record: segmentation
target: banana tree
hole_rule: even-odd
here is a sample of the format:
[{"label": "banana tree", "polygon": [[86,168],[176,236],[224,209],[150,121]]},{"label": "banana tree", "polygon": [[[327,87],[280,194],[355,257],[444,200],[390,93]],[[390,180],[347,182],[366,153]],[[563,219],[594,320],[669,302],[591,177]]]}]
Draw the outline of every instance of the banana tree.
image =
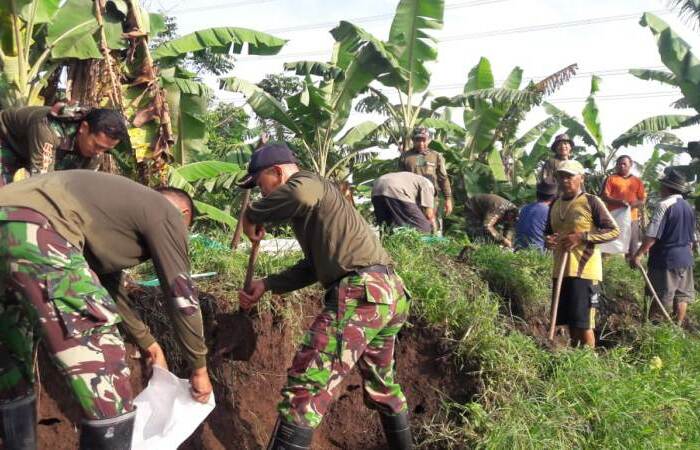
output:
[{"label": "banana tree", "polygon": [[[246,171],[236,164],[220,161],[202,161],[171,168],[169,175],[168,185],[184,190],[194,197],[199,198],[205,193],[211,193],[215,191],[231,191],[234,182],[238,181],[244,176]],[[199,216],[226,225],[232,229],[236,226],[237,220],[229,211],[220,209],[213,205],[199,200],[194,201]]]},{"label": "banana tree", "polygon": [[367,89],[368,98],[358,105],[359,110],[366,112],[380,112],[390,117],[383,126],[383,131],[390,135],[392,141],[398,145],[401,151],[410,149],[410,133],[420,120],[430,116],[425,107],[429,99],[428,88],[431,76],[426,64],[436,60],[438,55],[437,40],[430,32],[443,28],[444,10],[444,0],[400,0],[386,41],[382,42],[351,24],[341,23],[341,27],[345,26],[345,32],[355,35],[359,40],[371,40],[384,48],[387,53],[393,56],[403,76],[396,76],[396,71],[378,76],[378,81],[383,85],[394,90],[399,102],[390,102],[387,96],[377,89]]},{"label": "banana tree", "polygon": [[697,29],[700,25],[700,0],[669,0],[669,5],[673,8],[677,10],[680,16],[686,19],[693,27]]},{"label": "banana tree", "polygon": [[[683,96],[672,104],[678,109],[693,108],[699,114],[682,116],[686,119],[679,122],[669,122],[677,128],[693,125],[700,123],[700,59],[694,54],[690,45],[671,29],[667,23],[652,13],[645,13],[641,19],[640,24],[650,29],[655,37],[659,53],[662,61],[668,70],[650,70],[634,69],[629,72],[641,79],[660,82],[665,85],[680,89]],[[680,168],[685,171],[687,175],[694,177],[700,174],[700,153],[697,148],[697,142],[691,142],[686,146],[673,143],[665,147],[676,153],[689,153],[692,159],[691,164]],[[687,0],[670,2],[691,20],[697,21],[700,4],[696,1]]]},{"label": "banana tree", "polygon": [[591,88],[582,111],[582,120],[577,119],[551,104],[545,104],[546,111],[551,115],[559,118],[563,127],[567,128],[567,133],[573,138],[577,136],[581,138],[586,147],[591,148],[594,153],[580,154],[578,158],[591,168],[595,168],[602,174],[607,173],[621,148],[638,146],[648,142],[677,145],[683,143],[676,135],[666,130],[681,128],[697,120],[697,116],[691,115],[663,115],[651,117],[641,121],[614,139],[609,146],[605,141],[602,130],[596,96],[600,89],[601,79],[594,75],[591,79]]},{"label": "banana tree", "polygon": [[[462,127],[445,119],[425,118],[422,123],[437,130],[434,145],[442,147],[452,173],[457,176],[458,185],[465,191],[471,193],[487,191],[500,193],[508,197],[517,197],[535,184],[535,171],[539,162],[546,157],[548,141],[560,126],[559,118],[549,117],[518,136],[519,129],[528,112],[541,102],[544,96],[553,92],[575,74],[576,65],[568,66],[536,83],[531,82],[523,87],[523,70],[518,67],[514,68],[500,87],[495,86],[494,77],[489,60],[482,57],[476,66],[470,70],[463,94],[452,97],[439,97],[433,100],[431,108],[439,112],[443,108],[461,108],[463,121]],[[533,151],[526,153],[527,146],[534,143]]]},{"label": "banana tree", "polygon": [[[278,100],[258,86],[235,77],[222,79],[221,84],[224,89],[243,93],[254,112],[263,119],[272,119],[286,128],[294,135],[301,154],[320,175],[339,178],[346,163],[374,144],[371,138],[379,125],[369,121],[348,127],[353,99],[379,76],[393,76],[401,79],[403,74],[398,63],[392,54],[388,53],[382,43],[352,24],[344,22],[330,32],[336,41],[330,62],[300,61],[285,64],[285,68],[301,77],[301,91]],[[364,38],[358,37],[359,32]]]},{"label": "banana tree", "polygon": [[29,105],[42,105],[44,101],[40,93],[49,80],[66,62],[74,60],[102,59],[103,54],[100,48],[102,40],[108,42],[111,49],[126,49],[126,42],[122,36],[122,28],[119,17],[107,11],[102,18],[102,23],[98,23],[92,0],[68,0],[64,2],[57,0],[1,0],[0,8],[0,107],[5,108]]}]

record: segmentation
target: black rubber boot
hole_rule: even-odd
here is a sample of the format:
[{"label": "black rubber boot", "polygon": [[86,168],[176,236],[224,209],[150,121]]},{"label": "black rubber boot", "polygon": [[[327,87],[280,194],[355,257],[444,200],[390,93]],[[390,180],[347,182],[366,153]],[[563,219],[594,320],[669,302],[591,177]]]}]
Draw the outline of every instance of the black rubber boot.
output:
[{"label": "black rubber boot", "polygon": [[411,431],[407,412],[403,412],[396,415],[392,415],[380,414],[381,423],[387,440],[389,450],[409,450],[413,448]]},{"label": "black rubber boot", "polygon": [[269,443],[267,449],[270,450],[305,450],[310,448],[312,441],[314,429],[303,427],[288,423],[281,418],[278,418]]},{"label": "black rubber boot", "polygon": [[79,450],[130,450],[131,446],[136,410],[130,412],[117,417],[97,420],[84,420],[81,426]]},{"label": "black rubber boot", "polygon": [[2,419],[2,442],[5,450],[36,450],[36,397],[33,392],[31,395],[5,404],[0,404],[0,416]]}]

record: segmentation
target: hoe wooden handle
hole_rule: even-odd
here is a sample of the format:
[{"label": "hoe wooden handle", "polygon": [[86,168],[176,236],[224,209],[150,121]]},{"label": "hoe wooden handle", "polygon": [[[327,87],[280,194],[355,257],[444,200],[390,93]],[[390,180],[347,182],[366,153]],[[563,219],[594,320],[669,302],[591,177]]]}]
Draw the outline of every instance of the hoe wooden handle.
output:
[{"label": "hoe wooden handle", "polygon": [[251,250],[248,263],[244,285],[244,290],[249,293],[253,277],[255,265],[257,258],[259,250],[259,241],[252,241]]},{"label": "hoe wooden handle", "polygon": [[556,328],[556,319],[558,310],[559,302],[561,291],[564,275],[565,270],[568,263],[569,255],[568,250],[563,256],[560,269],[558,275],[555,288],[552,299],[551,318],[549,333],[549,340],[553,342]]}]

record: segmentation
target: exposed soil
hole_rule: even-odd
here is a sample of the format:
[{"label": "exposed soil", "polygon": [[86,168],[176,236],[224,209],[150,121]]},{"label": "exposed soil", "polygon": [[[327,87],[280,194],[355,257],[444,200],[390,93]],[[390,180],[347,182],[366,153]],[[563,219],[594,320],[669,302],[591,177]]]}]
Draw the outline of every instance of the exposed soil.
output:
[{"label": "exposed soil", "polygon": [[[257,348],[250,361],[234,361],[227,359],[210,362],[217,403],[216,408],[201,427],[182,445],[181,449],[264,449],[277,416],[275,407],[301,332],[321,309],[321,302],[315,298],[308,298],[293,307],[296,323],[267,312],[254,316],[254,325],[258,333]],[[440,411],[442,395],[460,402],[467,402],[477,391],[481,381],[468,373],[476,372],[474,367],[458,369],[454,366],[450,345],[441,338],[442,333],[413,318],[400,334],[397,347],[397,376],[407,396],[411,411],[414,434],[420,440],[421,426],[429,422]],[[360,376],[355,369],[341,385],[335,395],[336,399],[314,438],[313,449],[386,449],[378,417],[363,404]],[[40,358],[41,383],[39,439],[39,448],[60,450],[77,448],[78,410],[65,384],[46,356],[42,354]],[[163,317],[152,314],[158,301],[155,291],[138,291],[139,303],[146,306],[148,321],[156,336],[160,336],[172,369],[177,373],[180,359],[172,353],[172,336],[166,323],[159,323]],[[200,297],[206,323],[225,325],[230,302],[205,295]],[[140,358],[134,346],[128,345],[134,390],[139,393],[145,384]],[[215,337],[215,326],[209,326],[210,349]]]},{"label": "exposed soil", "polygon": [[[625,342],[634,337],[634,331],[642,322],[644,314],[634,298],[623,298],[611,299],[601,292],[596,318],[595,332],[597,345],[604,347],[613,347]],[[516,329],[532,337],[539,343],[548,347],[566,346],[569,338],[566,327],[558,327],[553,346],[548,340],[550,321],[550,309],[541,309],[537,314],[529,314],[527,321],[515,316],[513,323]],[[521,305],[517,305],[517,298],[510,299],[513,311],[523,309]]]}]

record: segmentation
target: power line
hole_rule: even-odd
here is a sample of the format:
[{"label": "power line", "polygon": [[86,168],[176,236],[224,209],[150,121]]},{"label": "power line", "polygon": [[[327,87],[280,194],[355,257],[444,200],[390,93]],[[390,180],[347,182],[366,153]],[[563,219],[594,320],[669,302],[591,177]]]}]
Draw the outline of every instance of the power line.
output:
[{"label": "power line", "polygon": [[[437,40],[441,42],[459,41],[470,39],[478,39],[486,37],[499,36],[533,32],[547,30],[608,23],[628,20],[633,19],[638,19],[643,12],[638,13],[601,17],[561,22],[538,25],[534,26],[520,27],[490,31],[451,36]],[[668,8],[663,10],[650,11],[655,14],[669,12]]]},{"label": "power line", "polygon": [[[637,13],[593,18],[571,21],[543,24],[532,26],[503,29],[493,30],[484,32],[450,36],[438,40],[438,42],[454,42],[500,36],[550,30],[617,22],[638,18],[643,12]],[[329,51],[318,50],[312,51],[266,56],[255,56],[247,57],[237,60],[241,62],[256,61],[262,59],[268,60],[312,56],[318,56],[327,55]],[[651,11],[656,14],[667,12],[670,10],[664,9],[662,10]]]},{"label": "power line", "polygon": [[[301,25],[297,26],[263,30],[268,33],[284,33],[298,31],[305,31],[333,27],[337,25],[339,21],[331,21],[327,22],[323,22]],[[475,1],[470,1],[445,5],[445,10],[474,7],[487,5],[506,2],[511,0],[479,0]],[[378,15],[352,18],[345,20],[354,24],[374,22],[394,17],[395,13],[392,12]]]},{"label": "power line", "polygon": [[227,9],[251,5],[255,5],[263,3],[267,3],[279,1],[280,0],[246,0],[243,1],[206,6],[192,7],[180,9],[175,9],[168,11],[174,13],[197,12],[203,12],[220,9]]},{"label": "power line", "polygon": [[[619,94],[597,95],[595,97],[596,101],[600,100],[607,101],[605,100],[620,101],[629,100],[650,99],[682,95],[676,91],[658,91],[656,92],[624,93]],[[585,101],[588,97],[578,97],[558,98],[554,97],[547,100],[551,103],[573,103]]]},{"label": "power line", "polygon": [[[584,72],[580,72],[570,78],[575,79],[586,78],[595,75],[604,78],[626,75],[629,75],[629,69],[625,68],[621,69],[610,69]],[[465,82],[459,83],[450,83],[433,85],[429,87],[430,91],[440,90],[459,89],[463,88]],[[523,79],[523,83],[526,84],[530,82],[537,82],[545,78],[550,75],[543,75],[541,76],[534,76]],[[644,68],[635,66],[635,68],[639,68],[645,70],[656,70],[666,68],[663,66],[657,66]],[[494,84],[499,84],[505,81],[505,79],[500,80],[495,80]]]}]

